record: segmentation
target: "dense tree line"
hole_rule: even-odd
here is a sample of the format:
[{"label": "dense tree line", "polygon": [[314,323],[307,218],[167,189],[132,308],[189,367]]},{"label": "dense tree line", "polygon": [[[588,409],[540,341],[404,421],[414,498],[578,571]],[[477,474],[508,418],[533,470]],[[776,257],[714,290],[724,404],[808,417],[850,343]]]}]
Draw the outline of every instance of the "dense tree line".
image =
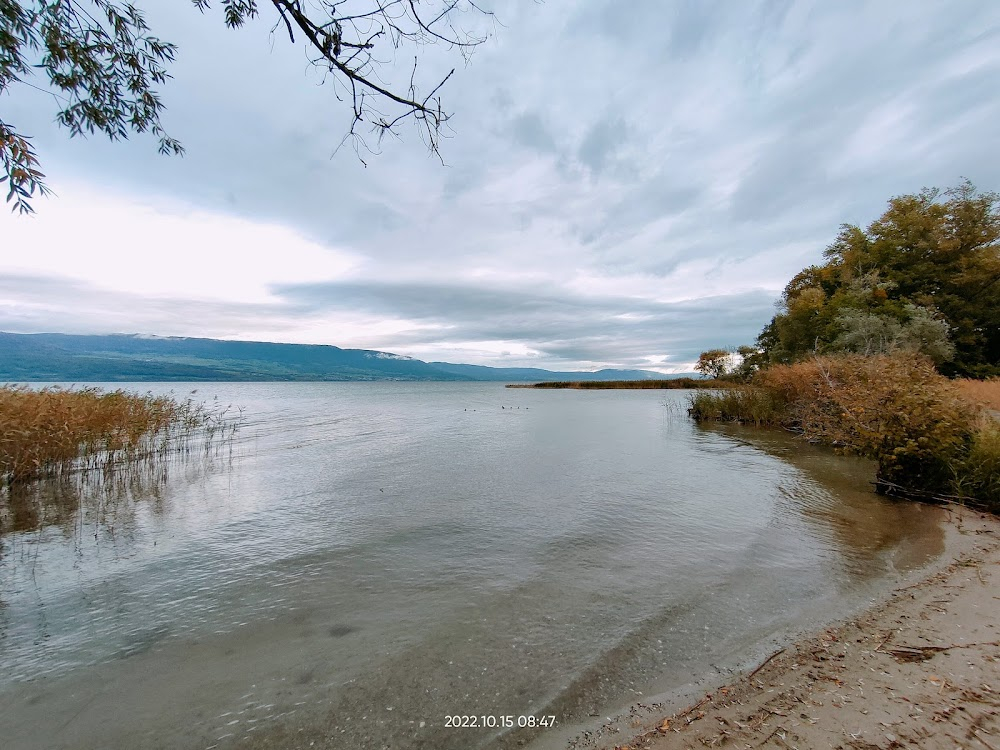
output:
[{"label": "dense tree line", "polygon": [[854,225],[843,225],[838,236],[824,253],[825,263],[804,268],[785,286],[776,315],[759,336],[756,350],[742,348],[742,365],[735,368],[745,374],[763,365],[792,363],[814,354],[849,352],[872,355],[914,350],[930,357],[944,374],[979,378],[1000,375],[1000,194],[978,191],[968,180],[949,190],[926,189],[917,194],[893,198],[884,214],[864,229]]}]

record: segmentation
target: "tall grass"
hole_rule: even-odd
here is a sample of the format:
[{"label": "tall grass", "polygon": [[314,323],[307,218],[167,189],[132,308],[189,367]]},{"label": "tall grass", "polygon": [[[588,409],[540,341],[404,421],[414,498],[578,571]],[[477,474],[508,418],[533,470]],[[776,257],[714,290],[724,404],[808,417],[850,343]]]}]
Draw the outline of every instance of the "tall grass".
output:
[{"label": "tall grass", "polygon": [[955,381],[962,395],[975,404],[996,411],[1000,411],[1000,377],[987,380],[959,379]]},{"label": "tall grass", "polygon": [[814,358],[791,365],[774,366],[759,373],[752,385],[716,393],[693,394],[689,412],[695,419],[721,419],[763,425],[777,425],[800,432],[811,441],[831,445],[844,451],[872,458],[878,463],[878,480],[881,491],[912,496],[932,496],[970,501],[1000,512],[1000,424],[972,406],[958,385],[938,374],[930,361],[915,355],[871,356],[850,355]]},{"label": "tall grass", "polygon": [[236,423],[228,424],[224,414],[188,400],[180,401],[170,397],[129,393],[121,390],[106,393],[96,388],[66,389],[57,387],[34,390],[21,386],[1,386],[0,391],[0,483],[13,484],[41,478],[57,477],[71,472],[100,470],[107,473],[155,460],[172,452],[190,450],[192,440],[198,438],[209,442],[221,432],[236,430]]},{"label": "tall grass", "polygon": [[758,427],[779,424],[784,416],[784,404],[775,392],[758,386],[748,385],[738,385],[725,390],[709,392],[701,391],[690,396],[690,405],[689,414],[698,420],[728,421],[751,424]]},{"label": "tall grass", "polygon": [[994,512],[1000,512],[1000,421],[988,416],[983,416],[978,419],[973,431],[968,453],[954,479],[955,490],[961,498],[982,498]]}]

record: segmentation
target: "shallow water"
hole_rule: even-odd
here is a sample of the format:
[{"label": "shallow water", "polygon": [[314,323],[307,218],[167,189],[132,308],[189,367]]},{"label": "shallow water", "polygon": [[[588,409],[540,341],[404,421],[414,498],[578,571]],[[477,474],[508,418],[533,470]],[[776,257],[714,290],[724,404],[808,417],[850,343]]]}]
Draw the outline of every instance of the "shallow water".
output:
[{"label": "shallow water", "polygon": [[[181,463],[110,494],[98,488],[41,487],[45,499],[4,500],[0,558],[0,735],[11,748],[322,746],[353,748],[499,748],[552,737],[653,694],[674,691],[743,664],[782,637],[856,607],[943,550],[942,518],[936,509],[884,500],[870,493],[871,466],[812,448],[784,434],[701,427],[687,419],[684,392],[511,390],[495,384],[322,383],[232,384],[201,384],[197,395],[243,406],[246,417],[239,437],[225,452]],[[504,717],[555,716],[557,729],[447,728],[450,715]],[[188,392],[177,384],[152,390]]]}]

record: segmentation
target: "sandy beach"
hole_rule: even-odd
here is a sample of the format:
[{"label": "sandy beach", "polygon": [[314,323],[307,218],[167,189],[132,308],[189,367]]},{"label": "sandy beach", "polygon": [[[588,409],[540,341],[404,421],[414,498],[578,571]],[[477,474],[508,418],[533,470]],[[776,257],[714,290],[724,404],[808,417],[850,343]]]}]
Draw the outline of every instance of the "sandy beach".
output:
[{"label": "sandy beach", "polygon": [[803,639],[775,653],[739,679],[666,716],[640,711],[655,718],[633,719],[627,729],[617,722],[578,740],[576,746],[627,750],[668,750],[705,747],[888,750],[907,747],[1000,749],[1000,519],[956,507],[950,514],[948,553],[917,580],[894,589],[885,601],[856,616]]}]

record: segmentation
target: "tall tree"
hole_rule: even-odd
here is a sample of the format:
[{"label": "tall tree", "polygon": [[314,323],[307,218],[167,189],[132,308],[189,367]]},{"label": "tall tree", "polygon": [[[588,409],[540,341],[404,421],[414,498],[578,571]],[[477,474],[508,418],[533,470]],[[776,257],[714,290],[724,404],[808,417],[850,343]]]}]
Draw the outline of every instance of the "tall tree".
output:
[{"label": "tall tree", "polygon": [[725,376],[730,369],[733,357],[731,352],[726,349],[713,349],[701,353],[698,361],[695,366],[695,370],[704,376],[717,379]]},{"label": "tall tree", "polygon": [[[168,67],[177,54],[177,47],[152,35],[141,10],[129,0],[0,0],[0,96],[17,84],[38,87],[30,80],[38,75],[58,103],[56,119],[73,136],[101,131],[113,140],[148,131],[158,139],[161,154],[183,154],[182,144],[167,133],[160,119],[164,108],[157,89],[169,79]],[[415,121],[428,149],[438,155],[442,127],[450,117],[440,98],[440,91],[455,69],[425,86],[418,86],[416,56],[408,83],[396,89],[383,82],[378,50],[444,44],[466,58],[488,35],[465,32],[455,23],[464,11],[473,11],[492,20],[492,14],[479,8],[474,0],[322,0],[312,3],[301,0],[219,0],[225,24],[234,30],[260,14],[259,2],[271,6],[276,30],[308,48],[311,64],[328,73],[352,108],[353,118],[347,136],[364,145],[364,127],[379,139],[406,120]],[[32,142],[0,115],[0,183],[7,182],[7,200],[15,211],[31,213],[31,198],[49,193]],[[210,0],[190,0],[202,13],[209,10]]]}]

